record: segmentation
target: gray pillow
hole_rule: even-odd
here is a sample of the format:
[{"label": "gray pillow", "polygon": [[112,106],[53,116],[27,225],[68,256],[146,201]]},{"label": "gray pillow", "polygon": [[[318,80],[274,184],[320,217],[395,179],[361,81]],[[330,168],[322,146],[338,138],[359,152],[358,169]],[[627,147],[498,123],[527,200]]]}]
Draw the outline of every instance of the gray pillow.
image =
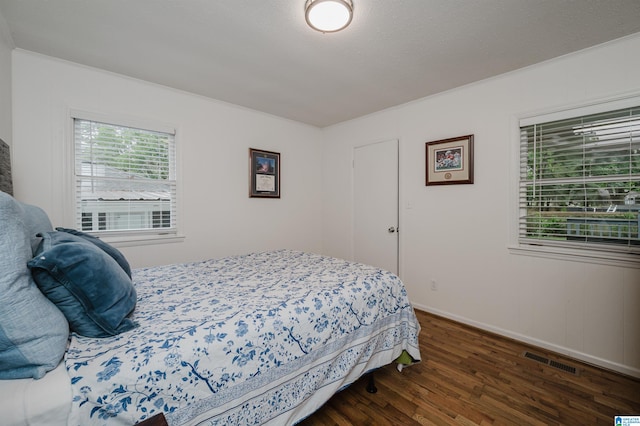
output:
[{"label": "gray pillow", "polygon": [[25,211],[22,205],[6,193],[0,191],[0,269],[0,362],[0,379],[40,378],[58,365],[64,354],[69,334],[68,322],[60,310],[41,293],[33,280],[27,265],[32,256],[30,232],[25,221]]},{"label": "gray pillow", "polygon": [[36,234],[47,232],[53,230],[52,225],[46,213],[39,207],[23,203],[20,203],[23,208],[25,213],[24,216],[25,224],[31,243],[32,254],[34,255],[42,238]]}]

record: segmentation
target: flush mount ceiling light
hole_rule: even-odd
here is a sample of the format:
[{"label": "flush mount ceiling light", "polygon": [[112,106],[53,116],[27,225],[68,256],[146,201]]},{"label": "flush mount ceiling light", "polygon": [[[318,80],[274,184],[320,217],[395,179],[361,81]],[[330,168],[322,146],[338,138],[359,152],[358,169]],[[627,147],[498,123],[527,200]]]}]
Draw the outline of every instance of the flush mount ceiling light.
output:
[{"label": "flush mount ceiling light", "polygon": [[353,4],[352,0],[307,0],[305,7],[305,18],[309,26],[316,30],[324,33],[340,31],[348,26],[352,20],[353,12]]}]

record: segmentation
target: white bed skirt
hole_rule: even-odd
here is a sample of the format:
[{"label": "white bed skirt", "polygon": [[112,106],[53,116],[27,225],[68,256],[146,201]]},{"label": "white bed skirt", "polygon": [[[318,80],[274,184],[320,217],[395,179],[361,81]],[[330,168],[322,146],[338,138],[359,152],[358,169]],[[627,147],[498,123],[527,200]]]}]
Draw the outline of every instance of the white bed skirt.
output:
[{"label": "white bed skirt", "polygon": [[9,426],[51,426],[66,425],[71,406],[70,402],[72,394],[70,380],[64,362],[61,362],[55,369],[46,374],[43,378],[38,380],[30,379],[0,380],[0,408],[1,418],[0,423]]}]

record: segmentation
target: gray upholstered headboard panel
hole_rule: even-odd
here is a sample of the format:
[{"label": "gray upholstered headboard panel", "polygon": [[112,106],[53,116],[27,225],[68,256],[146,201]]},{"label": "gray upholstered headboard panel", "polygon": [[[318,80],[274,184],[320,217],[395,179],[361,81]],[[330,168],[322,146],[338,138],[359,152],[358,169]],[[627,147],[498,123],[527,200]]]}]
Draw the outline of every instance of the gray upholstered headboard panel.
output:
[{"label": "gray upholstered headboard panel", "polygon": [[11,195],[13,195],[12,179],[11,174],[10,147],[0,138],[0,190]]}]

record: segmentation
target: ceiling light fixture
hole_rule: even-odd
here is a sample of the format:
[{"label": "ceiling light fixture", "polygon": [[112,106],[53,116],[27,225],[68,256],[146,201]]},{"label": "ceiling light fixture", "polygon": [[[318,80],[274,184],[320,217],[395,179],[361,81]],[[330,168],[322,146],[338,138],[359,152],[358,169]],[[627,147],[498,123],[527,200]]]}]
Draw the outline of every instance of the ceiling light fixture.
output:
[{"label": "ceiling light fixture", "polygon": [[309,26],[314,29],[323,33],[336,32],[346,28],[351,22],[353,15],[353,4],[352,0],[307,0],[305,7],[305,18]]}]

